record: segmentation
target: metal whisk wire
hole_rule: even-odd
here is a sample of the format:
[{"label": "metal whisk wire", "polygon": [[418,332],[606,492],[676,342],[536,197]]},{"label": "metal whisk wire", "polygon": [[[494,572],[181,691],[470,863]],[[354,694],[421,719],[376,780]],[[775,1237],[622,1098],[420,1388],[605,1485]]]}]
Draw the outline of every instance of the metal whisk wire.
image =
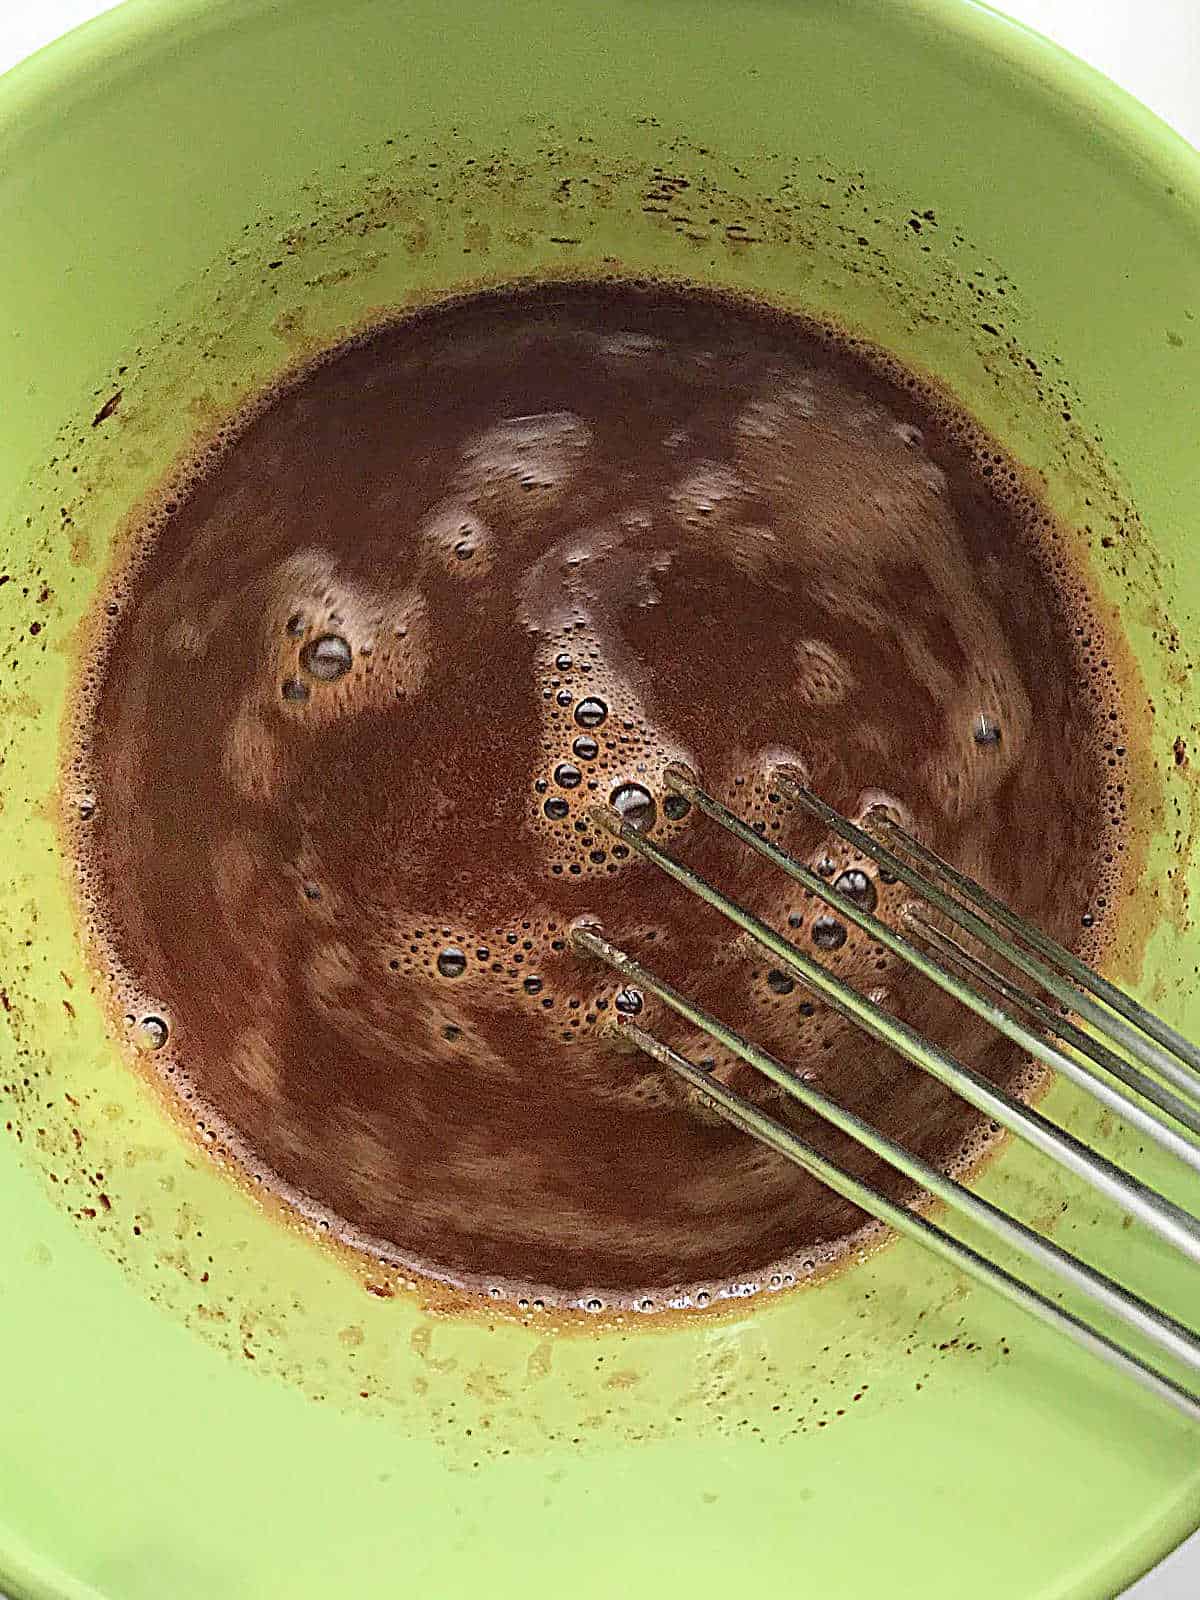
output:
[{"label": "metal whisk wire", "polygon": [[[920,866],[827,806],[787,768],[774,774],[774,786],[960,929],[1033,979],[1065,1009],[1057,1011],[985,963],[913,908],[905,916],[910,930],[939,953],[945,965],[779,848],[705,791],[689,769],[674,763],[665,774],[665,785],[1044,1064],[1061,1073],[1193,1171],[1200,1172],[1200,1150],[1187,1135],[1200,1132],[1200,1051],[933,853],[882,813],[878,829]],[[960,1094],[970,1104],[1109,1198],[1191,1261],[1200,1263],[1200,1220],[865,997],[636,827],[607,808],[596,808],[591,820],[741,928],[836,1012]],[[576,951],[600,959],[782,1088],[788,1096],[851,1137],[954,1210],[1120,1320],[1192,1373],[1200,1374],[1200,1338],[1192,1330],[888,1138],[660,978],[585,922],[571,933]],[[886,1198],[631,1019],[619,1022],[626,1039],[699,1090],[724,1119],[768,1145],[876,1218],[909,1235],[1200,1421],[1200,1396],[914,1210]],[[1056,1037],[1053,1044],[987,995],[988,989]],[[1066,1009],[1109,1035],[1106,1043],[1069,1021]],[[1001,922],[1017,939],[1004,938],[978,911]],[[1113,1041],[1135,1056],[1137,1066],[1115,1053]]]}]

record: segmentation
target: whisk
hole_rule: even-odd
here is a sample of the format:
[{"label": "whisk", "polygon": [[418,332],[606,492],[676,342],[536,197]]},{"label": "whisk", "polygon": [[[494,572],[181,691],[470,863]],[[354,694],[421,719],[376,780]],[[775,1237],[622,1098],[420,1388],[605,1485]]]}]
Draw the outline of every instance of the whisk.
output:
[{"label": "whisk", "polygon": [[[665,771],[665,786],[986,1021],[1031,1057],[1065,1077],[1195,1173],[1200,1166],[1200,1049],[933,852],[884,809],[867,817],[871,832],[846,819],[809,790],[801,773],[784,768],[774,774],[771,786],[920,897],[902,913],[906,932],[898,932],[781,849],[709,794],[687,767],[675,762]],[[1200,1263],[1199,1219],[861,994],[611,808],[597,807],[590,820],[750,935],[781,965],[846,1019],[953,1089],[972,1106],[1106,1197],[1193,1263]],[[931,1195],[1125,1325],[1192,1375],[1200,1373],[1200,1337],[1187,1326],[886,1136],[608,941],[599,926],[582,921],[571,932],[575,951],[601,960],[777,1085],[786,1095],[853,1138]],[[1140,1354],[941,1227],[929,1217],[876,1191],[627,1015],[616,1022],[629,1042],[692,1085],[724,1120],[775,1150],[868,1214],[918,1242],[1131,1377],[1192,1418],[1200,1421],[1200,1396]],[[1000,970],[953,935],[965,936],[1003,964]],[[1012,972],[1031,980],[1042,993],[1031,993]],[[955,931],[935,925],[931,911]]]}]

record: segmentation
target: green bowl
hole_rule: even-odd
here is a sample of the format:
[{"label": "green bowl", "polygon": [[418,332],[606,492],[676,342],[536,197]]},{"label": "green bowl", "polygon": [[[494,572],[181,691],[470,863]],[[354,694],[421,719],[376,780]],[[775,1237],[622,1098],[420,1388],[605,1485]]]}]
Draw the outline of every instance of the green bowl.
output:
[{"label": "green bowl", "polygon": [[[1200,1454],[1174,1413],[901,1242],[818,1288],[734,1302],[722,1315],[652,1329],[636,1316],[581,1335],[530,1320],[439,1317],[416,1290],[389,1295],[221,1173],[118,1047],[81,949],[56,811],[64,709],[88,608],[131,510],[196,437],[282,368],[374,315],[473,284],[597,271],[668,276],[734,287],[839,319],[943,380],[1039,476],[1139,663],[1149,740],[1135,802],[1143,860],[1113,967],[1177,1025],[1200,1034],[1200,940],[1193,927],[1196,695],[1189,684],[1200,580],[1193,554],[1200,489],[1200,164],[1148,114],[1073,61],[986,10],[947,0],[741,0],[737,5],[561,0],[133,0],[0,81],[0,373],[0,1125],[0,1578],[10,1596],[111,1598],[520,1594],[561,1585],[579,1599],[675,1592],[992,1600],[1110,1596],[1200,1521]],[[1010,1148],[981,1181],[987,1194],[1194,1319],[1196,1280],[1120,1216]],[[1127,1135],[1058,1086],[1049,1112],[1169,1186]]]}]

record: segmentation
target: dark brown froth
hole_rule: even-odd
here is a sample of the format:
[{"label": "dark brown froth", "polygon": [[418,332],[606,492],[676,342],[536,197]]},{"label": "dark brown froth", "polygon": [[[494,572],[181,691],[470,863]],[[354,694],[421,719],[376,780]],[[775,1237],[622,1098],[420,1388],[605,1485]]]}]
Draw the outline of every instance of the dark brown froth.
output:
[{"label": "dark brown froth", "polygon": [[[891,921],[904,893],[795,815],[770,780],[779,762],[801,763],[826,799],[854,816],[880,796],[905,810],[921,835],[1055,935],[1078,946],[1084,913],[1101,917],[1123,843],[1119,719],[1102,642],[1049,522],[996,447],[876,356],[760,307],[676,290],[575,284],[453,302],[356,340],[253,408],[171,493],[112,589],[114,616],[81,687],[72,801],[87,910],[137,1042],[173,1082],[203,1126],[273,1186],[350,1238],[432,1274],[509,1294],[666,1304],[683,1286],[786,1282],[841,1253],[863,1218],[792,1168],[715,1122],[666,1076],[612,1038],[612,1018],[637,1002],[566,947],[572,919],[594,914],[613,939],[929,1160],[959,1162],[987,1141],[972,1113],[938,1085],[855,1034],[717,919],[587,824],[588,809],[614,796],[694,864],[939,1042],[1009,1083],[1022,1064],[974,1018],[895,969],[894,960],[666,796],[663,769],[683,758],[720,797],[833,879],[843,873]],[[645,997],[638,1020],[748,1092],[750,1075]],[[875,1162],[782,1105],[778,1112],[855,1169],[899,1192]]]}]

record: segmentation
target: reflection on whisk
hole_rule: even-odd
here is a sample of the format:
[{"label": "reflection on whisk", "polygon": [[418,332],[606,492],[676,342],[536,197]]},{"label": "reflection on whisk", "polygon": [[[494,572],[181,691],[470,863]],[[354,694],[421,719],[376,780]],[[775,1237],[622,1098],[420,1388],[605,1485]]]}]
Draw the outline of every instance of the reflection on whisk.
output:
[{"label": "reflection on whisk", "polygon": [[[676,762],[665,772],[666,787],[762,856],[1043,1064],[1060,1073],[1193,1171],[1200,1169],[1200,1050],[924,846],[884,810],[867,818],[874,832],[848,821],[812,793],[796,770],[779,769],[772,781],[788,798],[913,891],[937,916],[1040,986],[1053,1006],[971,952],[913,903],[904,913],[908,934],[884,924],[852,886],[828,882],[772,843],[709,794],[690,770]],[[1194,1263],[1200,1263],[1200,1220],[974,1070],[849,985],[613,810],[598,807],[592,821],[748,933],[784,971],[819,995],[840,1015],[953,1089],[979,1111],[1085,1182]],[[606,939],[598,926],[583,918],[571,932],[576,951],[606,962],[630,985],[656,998],[812,1112],[851,1137],[948,1206],[1121,1321],[1192,1374],[1200,1374],[1200,1338],[1189,1328],[907,1150],[823,1094],[811,1081],[737,1033]],[[1200,1421],[1200,1395],[917,1212],[885,1198],[735,1091],[646,1030],[633,1013],[615,1019],[622,1036],[685,1080],[724,1120],[768,1145],[870,1215],[915,1239]]]}]

